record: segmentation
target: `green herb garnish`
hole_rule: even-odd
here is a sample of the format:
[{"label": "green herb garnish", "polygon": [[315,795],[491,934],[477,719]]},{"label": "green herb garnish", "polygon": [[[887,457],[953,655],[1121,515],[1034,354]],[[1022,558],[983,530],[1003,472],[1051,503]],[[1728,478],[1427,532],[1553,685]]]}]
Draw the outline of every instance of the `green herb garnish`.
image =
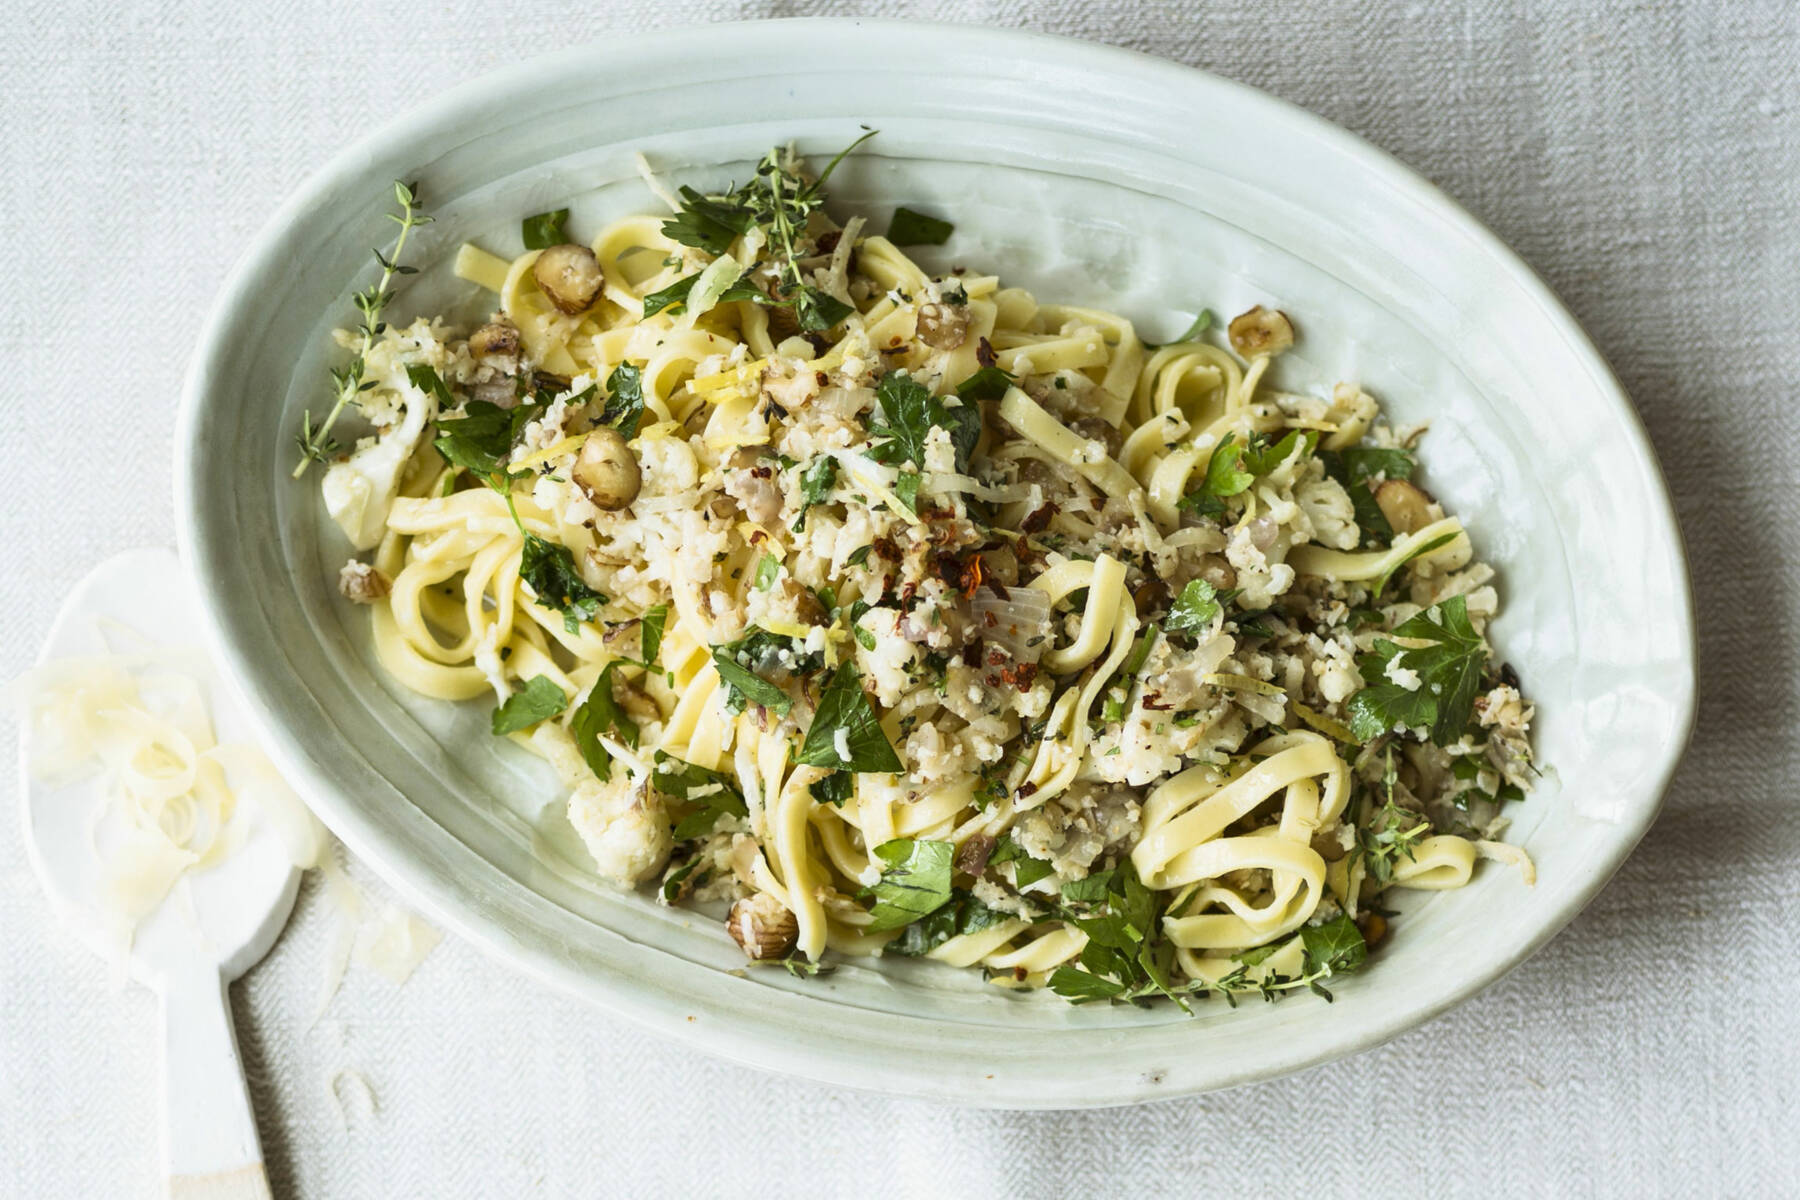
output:
[{"label": "green herb garnish", "polygon": [[955,389],[956,394],[965,401],[997,400],[1003,397],[1009,388],[1016,383],[1015,377],[996,366],[984,366],[958,384]]},{"label": "green herb garnish", "polygon": [[546,676],[537,674],[492,713],[491,726],[494,735],[501,736],[539,723],[564,711],[568,702],[562,687]]},{"label": "green herb garnish", "polygon": [[730,646],[715,646],[711,652],[715,667],[727,690],[726,705],[728,712],[741,712],[746,702],[756,703],[778,716],[784,716],[792,707],[792,700],[781,687],[763,678],[740,663]]},{"label": "green herb garnish", "polygon": [[802,764],[856,772],[901,772],[904,768],[883,731],[861,686],[860,678],[853,663],[846,662],[839,665],[821,693],[817,711],[796,760]]},{"label": "green herb garnish", "polygon": [[872,898],[870,932],[878,932],[900,928],[932,914],[951,899],[951,878],[955,847],[949,842],[906,839],[895,839],[875,847],[875,855],[884,865],[880,880],[860,893],[864,898]]},{"label": "green herb garnish", "polygon": [[933,427],[943,427],[949,434],[954,448],[956,471],[965,472],[982,431],[982,417],[979,409],[971,402],[951,408],[902,370],[885,374],[877,386],[877,397],[884,423],[871,429],[871,435],[889,439],[876,448],[875,457],[882,462],[895,464],[907,462],[920,469],[925,466],[927,437]]},{"label": "green herb garnish", "polygon": [[362,318],[352,359],[345,367],[332,369],[333,403],[325,418],[315,427],[310,411],[303,415],[302,430],[296,439],[302,455],[291,476],[301,478],[311,461],[325,462],[341,448],[329,433],[347,406],[358,402],[359,395],[375,386],[375,382],[365,378],[367,354],[386,327],[381,316],[392,295],[394,277],[415,274],[418,268],[400,264],[411,231],[432,221],[418,206],[415,187],[396,181],[393,193],[401,211],[387,215],[401,227],[392,248],[385,256],[379,249],[372,252],[382,271],[376,284],[353,295],[352,301]]},{"label": "green herb garnish", "polygon": [[1211,584],[1204,580],[1196,579],[1189,582],[1171,606],[1169,613],[1164,622],[1164,628],[1169,632],[1197,635],[1209,629],[1213,621],[1223,610],[1223,604],[1233,593],[1222,594]]},{"label": "green herb garnish", "polygon": [[809,788],[810,795],[817,802],[841,808],[854,794],[854,773],[834,771],[815,781]]},{"label": "green herb garnish", "polygon": [[1032,856],[1017,844],[1009,832],[1000,837],[988,859],[989,866],[1013,862],[1015,886],[1021,891],[1054,872],[1050,862]]},{"label": "green herb garnish", "polygon": [[556,245],[566,244],[569,240],[566,230],[566,222],[569,216],[569,209],[564,208],[525,217],[521,223],[521,238],[527,250],[543,250]]},{"label": "green herb garnish", "polygon": [[540,604],[562,613],[566,630],[573,635],[581,623],[592,620],[607,597],[589,587],[581,577],[570,550],[562,544],[550,542],[528,531],[524,531],[524,543],[521,557],[520,577]]},{"label": "green herb garnish", "polygon": [[640,619],[640,651],[645,667],[656,662],[665,630],[670,606],[665,603],[652,606],[645,611]]},{"label": "green herb garnish", "polygon": [[[1446,746],[1458,740],[1467,726],[1486,662],[1486,646],[1468,620],[1465,599],[1458,595],[1412,617],[1393,630],[1394,636],[1428,643],[1413,649],[1385,639],[1376,639],[1370,653],[1359,658],[1358,668],[1367,685],[1349,699],[1348,710],[1352,732],[1365,743],[1395,728],[1428,727],[1431,741]],[[1388,664],[1419,673],[1420,686],[1412,691],[1388,679]]]},{"label": "green herb garnish", "polygon": [[659,750],[655,755],[650,781],[656,791],[696,807],[677,821],[672,835],[677,841],[700,837],[712,832],[721,818],[727,816],[748,817],[747,805],[735,781],[730,776],[678,759]]},{"label": "green herb garnish", "polygon": [[910,957],[920,956],[934,950],[953,937],[974,933],[1012,919],[1009,914],[990,908],[964,890],[953,890],[950,901],[923,917],[905,926],[901,936],[886,944],[884,953]]},{"label": "green herb garnish", "polygon": [[641,368],[628,362],[622,362],[610,374],[606,384],[608,397],[600,418],[601,422],[615,428],[626,438],[636,438],[645,409]]},{"label": "green herb garnish", "polygon": [[1208,309],[1203,308],[1196,315],[1192,323],[1183,333],[1173,340],[1170,344],[1177,344],[1190,342],[1195,340],[1215,323],[1214,314]]},{"label": "green herb garnish", "polygon": [[926,245],[943,245],[955,230],[952,223],[926,215],[905,207],[897,207],[889,226],[887,234],[888,240],[897,246]]},{"label": "green herb garnish", "polygon": [[835,458],[827,454],[813,459],[801,476],[802,490],[802,504],[792,528],[796,533],[803,529],[808,511],[814,506],[826,502],[837,475],[838,464]]},{"label": "green herb garnish", "polygon": [[638,727],[615,701],[612,689],[612,680],[618,662],[610,662],[601,672],[586,697],[570,719],[570,730],[577,747],[592,771],[602,781],[610,781],[612,756],[599,738],[608,732],[625,745],[635,748],[638,740]]}]

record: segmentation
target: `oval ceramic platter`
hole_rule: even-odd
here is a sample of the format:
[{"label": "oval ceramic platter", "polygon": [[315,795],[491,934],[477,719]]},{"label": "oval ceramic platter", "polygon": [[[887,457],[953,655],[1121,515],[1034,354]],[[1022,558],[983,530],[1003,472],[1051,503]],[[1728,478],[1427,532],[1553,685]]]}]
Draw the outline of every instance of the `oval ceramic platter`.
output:
[{"label": "oval ceramic platter", "polygon": [[[184,537],[221,665],[260,709],[266,747],[345,843],[440,921],[519,968],[660,1031],[745,1063],[839,1084],[992,1106],[1065,1107],[1129,1103],[1262,1079],[1376,1044],[1467,997],[1544,943],[1593,896],[1650,824],[1691,722],[1694,680],[1690,604],[1678,536],[1653,457],[1625,395],[1576,324],[1524,265],[1434,188],[1353,136],[1256,91],[1145,56],[1044,36],[920,24],[812,21],[723,26],[627,38],[551,56],[462,85],[345,151],[281,211],[234,272],[207,324],[187,382],[177,491]],[[1538,862],[1536,887],[1490,864],[1466,890],[1414,896],[1377,959],[1322,998],[1177,1010],[1069,1005],[1052,996],[1011,994],[936,963],[853,961],[810,981],[746,964],[717,921],[597,883],[563,821],[547,768],[486,734],[487,706],[421,702],[383,681],[369,654],[366,616],[337,597],[333,579],[349,548],[320,515],[316,477],[289,479],[301,412],[326,400],[331,328],[354,321],[347,295],[370,282],[394,179],[416,180],[434,217],[392,316],[448,310],[476,318],[480,298],[449,271],[463,239],[513,255],[521,216],[568,205],[579,236],[616,216],[659,207],[632,163],[641,150],[666,181],[714,188],[744,178],[767,145],[792,139],[819,162],[867,127],[880,131],[833,176],[833,209],[883,222],[896,203],[947,216],[957,232],[925,265],[979,265],[1048,299],[1123,311],[1151,342],[1175,336],[1202,306],[1227,315],[1261,302],[1293,313],[1303,341],[1281,364],[1287,386],[1360,380],[1400,423],[1429,419],[1428,481],[1500,570],[1504,612],[1492,635],[1538,702],[1537,746],[1550,774],[1515,815],[1512,834]]]}]

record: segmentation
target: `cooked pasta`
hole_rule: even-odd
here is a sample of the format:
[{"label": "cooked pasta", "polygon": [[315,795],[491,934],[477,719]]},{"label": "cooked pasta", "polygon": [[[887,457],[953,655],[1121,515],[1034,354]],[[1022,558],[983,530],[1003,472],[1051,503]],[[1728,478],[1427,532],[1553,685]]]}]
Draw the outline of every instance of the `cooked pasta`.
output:
[{"label": "cooked pasta", "polygon": [[360,554],[340,574],[345,596],[368,605],[380,665],[413,692],[455,702],[491,697],[494,731],[547,760],[569,791],[568,814],[602,877],[717,910],[749,957],[811,973],[831,954],[922,956],[1079,1001],[1289,991],[1357,967],[1386,931],[1383,892],[1462,887],[1483,857],[1531,867],[1503,842],[1501,808],[1530,784],[1529,705],[1484,638],[1498,596],[1464,529],[1412,478],[1419,430],[1395,431],[1354,383],[1321,397],[1278,390],[1272,375],[1296,333],[1285,313],[1255,307],[1215,332],[1204,317],[1176,343],[1147,345],[1123,315],[1052,303],[975,271],[928,272],[896,243],[945,240],[948,224],[900,209],[885,237],[854,215],[838,225],[792,152],[770,152],[748,185],[708,196],[683,188],[670,217],[632,216],[571,241],[561,212],[527,219],[522,256],[463,246],[455,271],[489,296],[492,318],[466,332],[431,316],[340,340],[358,350],[355,403],[374,431],[325,473],[326,506]]}]

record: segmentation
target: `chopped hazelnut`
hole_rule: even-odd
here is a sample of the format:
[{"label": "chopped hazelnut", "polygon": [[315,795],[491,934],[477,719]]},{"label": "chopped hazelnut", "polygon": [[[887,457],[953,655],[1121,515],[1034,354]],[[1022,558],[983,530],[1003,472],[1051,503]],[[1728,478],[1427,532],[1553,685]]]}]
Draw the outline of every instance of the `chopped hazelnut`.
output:
[{"label": "chopped hazelnut", "polygon": [[571,472],[571,477],[596,507],[610,512],[623,508],[636,499],[641,489],[641,469],[625,438],[615,429],[600,427],[590,431]]},{"label": "chopped hazelnut", "polygon": [[954,350],[964,343],[970,321],[969,308],[937,303],[927,303],[918,310],[916,321],[916,332],[918,339],[934,349],[945,351]]},{"label": "chopped hazelnut", "polygon": [[1295,339],[1295,332],[1290,320],[1281,312],[1256,306],[1231,321],[1228,329],[1230,344],[1242,357],[1251,358],[1261,355],[1276,355],[1292,346]]},{"label": "chopped hazelnut", "polygon": [[593,251],[587,247],[573,244],[561,244],[544,249],[533,264],[533,276],[542,292],[560,312],[569,315],[581,313],[593,305],[601,293],[604,281],[599,262]]},{"label": "chopped hazelnut", "polygon": [[758,893],[734,903],[726,921],[728,932],[751,960],[780,959],[792,951],[798,939],[797,917],[769,893]]},{"label": "chopped hazelnut", "polygon": [[1383,482],[1375,489],[1374,496],[1377,505],[1396,533],[1412,534],[1431,523],[1430,499],[1423,490],[1406,480],[1391,479]]}]

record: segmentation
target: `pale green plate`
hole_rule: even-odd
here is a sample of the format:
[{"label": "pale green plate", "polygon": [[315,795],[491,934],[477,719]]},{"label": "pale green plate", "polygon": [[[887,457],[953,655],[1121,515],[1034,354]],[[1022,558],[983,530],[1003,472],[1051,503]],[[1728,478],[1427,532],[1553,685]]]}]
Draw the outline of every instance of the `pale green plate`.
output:
[{"label": "pale green plate", "polygon": [[[1689,594],[1676,527],[1647,440],[1615,379],[1558,301],[1492,235],[1418,177],[1347,133],[1248,88],[1143,56],[1044,36],[919,24],[811,21],[721,26],[623,39],[551,56],[465,84],[350,147],[282,209],[232,274],[204,330],[187,383],[176,485],[184,540],[220,663],[253,702],[269,752],[342,840],[438,920],[526,971],[650,1026],[743,1062],[845,1085],[997,1106],[1090,1106],[1164,1097],[1263,1078],[1376,1044],[1468,996],[1538,948],[1591,898],[1649,826],[1692,723],[1694,664]],[[1044,297],[1125,311],[1151,341],[1175,335],[1202,305],[1226,316],[1261,301],[1293,313],[1304,340],[1283,365],[1290,386],[1358,378],[1403,422],[1429,418],[1427,482],[1472,529],[1479,553],[1500,567],[1504,614],[1493,635],[1538,703],[1537,747],[1552,773],[1517,814],[1513,832],[1539,866],[1535,888],[1490,864],[1469,888],[1413,901],[1368,969],[1336,986],[1336,1004],[1310,996],[1231,1010],[1214,1000],[1189,1020],[1172,1009],[1072,1008],[1052,997],[1011,995],[933,963],[853,963],[814,981],[744,966],[716,922],[592,883],[557,818],[548,771],[485,735],[486,707],[429,704],[396,694],[369,662],[365,616],[338,600],[332,583],[348,548],[320,518],[316,476],[289,480],[301,410],[325,402],[329,329],[354,320],[346,296],[369,281],[393,179],[415,180],[434,215],[395,316],[450,307],[478,316],[472,290],[450,278],[447,261],[464,238],[515,254],[519,217],[568,204],[576,231],[656,204],[630,161],[641,149],[669,180],[716,185],[742,177],[766,145],[793,137],[810,154],[835,152],[867,124],[881,131],[832,180],[837,209],[870,213],[878,230],[895,202],[951,217],[958,232],[929,262],[993,268]]]}]

